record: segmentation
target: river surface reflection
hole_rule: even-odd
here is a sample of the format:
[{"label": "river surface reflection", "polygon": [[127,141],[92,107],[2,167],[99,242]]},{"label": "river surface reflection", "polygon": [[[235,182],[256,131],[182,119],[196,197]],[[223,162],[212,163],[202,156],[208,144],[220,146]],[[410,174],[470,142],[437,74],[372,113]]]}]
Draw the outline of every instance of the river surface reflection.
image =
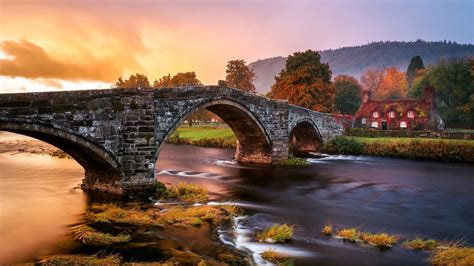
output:
[{"label": "river surface reflection", "polygon": [[[232,150],[186,146],[164,145],[158,161],[156,171],[159,180],[168,184],[184,181],[202,184],[210,190],[212,201],[232,201],[246,209],[246,216],[239,219],[237,225],[237,236],[221,232],[221,241],[250,252],[269,249],[267,245],[252,241],[252,233],[276,222],[283,222],[295,225],[296,233],[293,241],[278,248],[294,256],[296,265],[369,265],[380,264],[389,265],[426,264],[427,253],[405,250],[398,245],[384,252],[374,248],[346,243],[334,238],[326,238],[319,233],[323,225],[329,222],[337,228],[355,227],[374,232],[385,231],[403,238],[417,236],[448,240],[463,238],[470,244],[474,244],[474,192],[474,166],[469,164],[413,161],[364,157],[334,156],[324,159],[311,159],[310,167],[297,169],[281,169],[241,166],[231,160],[233,154]],[[69,226],[80,222],[91,198],[80,190],[74,189],[83,177],[83,170],[74,160],[53,158],[48,156],[14,152],[2,152],[0,156],[0,263],[29,261],[42,255],[65,252],[74,247],[74,242],[67,235]]]}]

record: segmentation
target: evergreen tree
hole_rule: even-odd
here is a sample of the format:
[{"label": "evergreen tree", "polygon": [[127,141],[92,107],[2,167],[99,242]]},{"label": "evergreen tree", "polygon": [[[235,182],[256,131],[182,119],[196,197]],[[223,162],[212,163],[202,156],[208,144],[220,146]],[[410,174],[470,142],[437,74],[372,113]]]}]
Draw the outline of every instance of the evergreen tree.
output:
[{"label": "evergreen tree", "polygon": [[417,70],[418,71],[425,68],[424,65],[423,61],[419,55],[417,55],[411,59],[411,61],[407,69],[406,75],[406,79],[408,83],[409,86],[411,86],[417,74]]}]

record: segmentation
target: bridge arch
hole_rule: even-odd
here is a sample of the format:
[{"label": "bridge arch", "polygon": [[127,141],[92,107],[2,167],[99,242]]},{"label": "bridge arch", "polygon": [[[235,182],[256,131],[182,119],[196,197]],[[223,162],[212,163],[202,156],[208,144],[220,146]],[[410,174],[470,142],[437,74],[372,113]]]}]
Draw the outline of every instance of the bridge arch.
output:
[{"label": "bridge arch", "polygon": [[232,99],[210,99],[187,108],[173,124],[169,128],[158,148],[156,158],[157,158],[162,146],[175,130],[183,123],[187,116],[200,109],[205,109],[219,116],[232,130],[236,136],[237,140],[237,145],[235,157],[239,162],[248,163],[263,163],[261,164],[271,163],[272,159],[271,152],[272,143],[268,133],[256,115],[250,110],[242,104]]},{"label": "bridge arch", "polygon": [[[83,184],[90,188],[107,191],[115,191],[121,195],[121,175],[119,170],[120,166],[119,162],[113,156],[98,145],[82,137],[70,130],[55,126],[55,127],[38,123],[23,121],[0,121],[0,130],[28,136],[43,141],[60,149],[69,155],[79,163],[85,169],[85,179]],[[100,184],[101,188],[93,184]]]},{"label": "bridge arch", "polygon": [[323,139],[320,132],[318,128],[312,120],[304,118],[297,121],[294,125],[289,132],[289,143],[290,153],[296,156],[303,156],[310,152],[318,151],[320,149],[323,142]]}]

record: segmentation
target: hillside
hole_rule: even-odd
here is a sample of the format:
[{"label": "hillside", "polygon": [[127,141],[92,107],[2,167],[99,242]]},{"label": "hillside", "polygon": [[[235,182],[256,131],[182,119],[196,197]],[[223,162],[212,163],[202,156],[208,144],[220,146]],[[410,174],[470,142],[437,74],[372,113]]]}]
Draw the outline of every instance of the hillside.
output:
[{"label": "hillside", "polygon": [[[364,70],[374,68],[384,68],[390,66],[394,66],[405,71],[412,57],[416,55],[420,55],[424,62],[425,66],[436,62],[441,58],[462,58],[470,56],[474,56],[474,44],[459,44],[451,42],[427,42],[419,40],[414,42],[375,42],[366,45],[319,51],[323,62],[328,62],[333,72],[333,77],[342,74],[349,74],[358,77],[362,74]],[[269,91],[274,82],[274,78],[281,70],[284,66],[286,57],[279,56],[256,61],[249,64],[253,68],[257,78],[254,83],[259,93],[265,93]]]}]

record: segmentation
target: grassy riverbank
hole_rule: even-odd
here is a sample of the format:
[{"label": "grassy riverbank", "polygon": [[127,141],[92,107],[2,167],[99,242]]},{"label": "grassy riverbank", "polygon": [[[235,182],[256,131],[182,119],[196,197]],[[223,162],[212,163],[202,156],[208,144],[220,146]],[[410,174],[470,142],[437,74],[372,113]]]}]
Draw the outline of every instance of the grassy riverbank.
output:
[{"label": "grassy riverbank", "polygon": [[168,143],[175,144],[183,144],[199,146],[221,148],[236,148],[236,138],[232,130],[228,126],[222,125],[217,125],[207,124],[205,125],[197,125],[193,126],[181,125],[172,135],[168,140]]},{"label": "grassy riverbank", "polygon": [[340,136],[329,142],[323,146],[323,152],[334,154],[364,155],[373,156],[402,158],[424,160],[448,161],[455,162],[474,162],[474,140],[431,139],[427,138],[403,138],[381,137],[366,137]]}]

